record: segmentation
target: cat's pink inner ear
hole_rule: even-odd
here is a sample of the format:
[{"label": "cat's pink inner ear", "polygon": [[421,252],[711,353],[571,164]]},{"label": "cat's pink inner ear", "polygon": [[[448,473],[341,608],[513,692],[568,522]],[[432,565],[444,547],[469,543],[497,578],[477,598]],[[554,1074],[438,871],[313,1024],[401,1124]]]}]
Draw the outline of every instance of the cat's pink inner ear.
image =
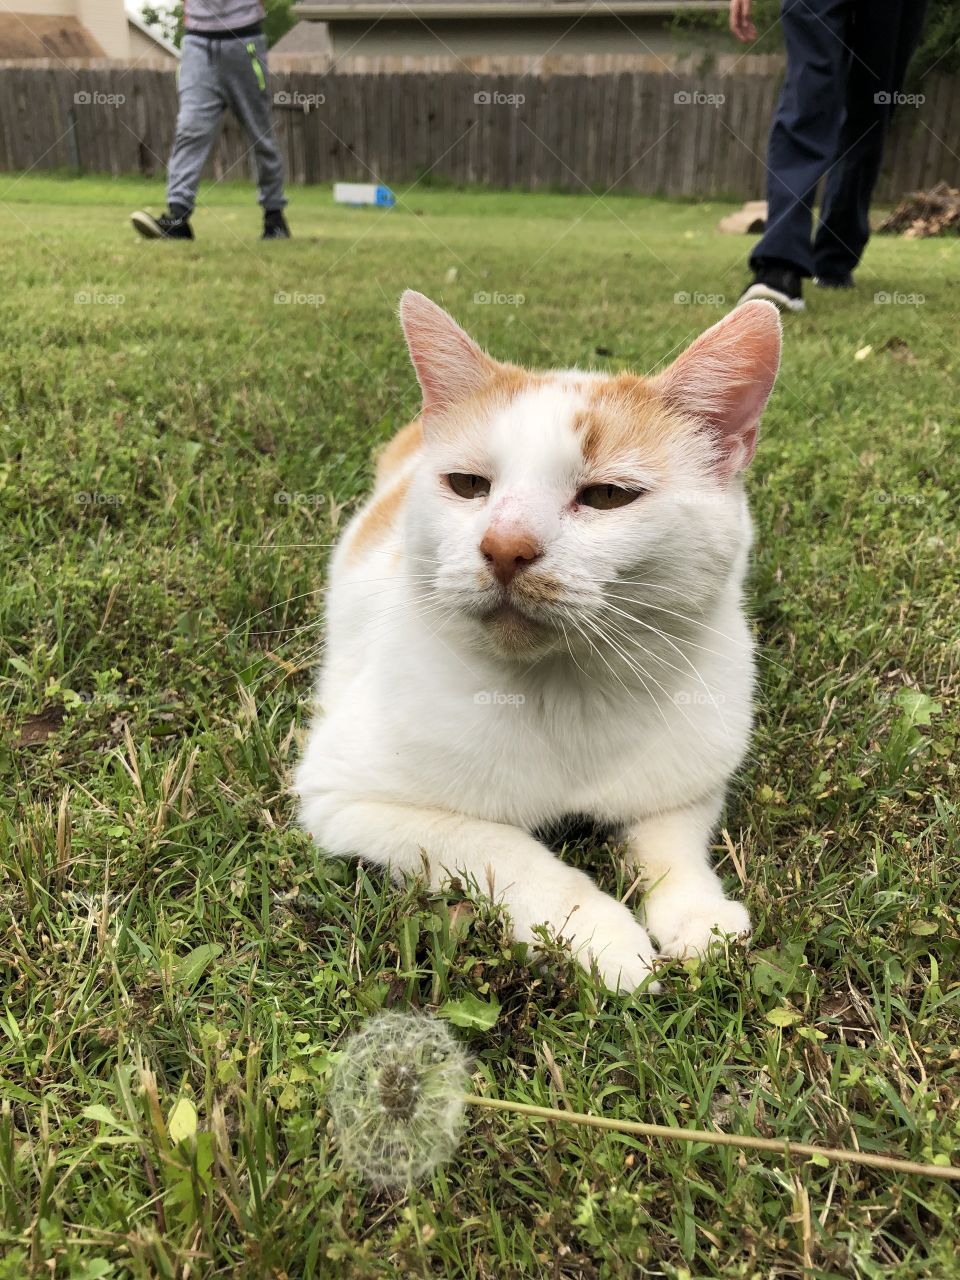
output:
[{"label": "cat's pink inner ear", "polygon": [[776,379],[781,352],[781,325],[778,310],[770,301],[753,300],[740,305],[699,337],[668,369],[654,380],[655,388],[672,408],[701,420],[714,439],[721,475],[728,477],[748,466],[755,451],[760,418]]},{"label": "cat's pink inner ear", "polygon": [[408,348],[423,394],[423,411],[425,415],[438,414],[480,392],[496,373],[497,365],[444,310],[420,293],[408,289],[402,296],[400,304],[400,317]]}]

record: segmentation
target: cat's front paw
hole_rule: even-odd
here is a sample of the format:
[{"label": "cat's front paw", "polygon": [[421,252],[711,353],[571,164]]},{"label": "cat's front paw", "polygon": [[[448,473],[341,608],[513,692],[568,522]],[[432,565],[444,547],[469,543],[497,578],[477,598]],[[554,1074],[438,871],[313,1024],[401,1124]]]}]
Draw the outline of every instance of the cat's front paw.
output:
[{"label": "cat's front paw", "polygon": [[[562,931],[564,938],[569,941],[575,958],[587,968],[594,962],[605,986],[612,991],[631,992],[648,982],[652,974],[655,957],[655,949],[646,931],[624,904],[599,893],[597,900],[580,904]],[[646,989],[652,993],[660,991],[660,983],[650,982]]]},{"label": "cat's front paw", "polygon": [[651,931],[658,940],[662,954],[681,959],[705,954],[725,936],[741,937],[749,934],[751,927],[749,914],[741,903],[720,896],[703,900],[653,904],[648,907],[647,922]]}]

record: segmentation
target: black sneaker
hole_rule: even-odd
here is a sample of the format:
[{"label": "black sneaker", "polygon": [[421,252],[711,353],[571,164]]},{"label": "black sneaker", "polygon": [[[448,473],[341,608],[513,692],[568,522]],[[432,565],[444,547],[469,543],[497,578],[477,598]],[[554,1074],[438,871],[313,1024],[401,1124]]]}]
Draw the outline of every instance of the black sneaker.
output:
[{"label": "black sneaker", "polygon": [[176,216],[166,213],[156,217],[145,211],[136,211],[131,216],[132,224],[141,235],[149,239],[159,239],[163,238],[193,240],[194,234],[187,215]]},{"label": "black sneaker", "polygon": [[830,289],[851,289],[855,287],[852,274],[848,272],[840,276],[823,276],[819,275],[814,277],[814,284],[821,288]]},{"label": "black sneaker", "polygon": [[772,302],[782,309],[796,312],[804,309],[805,304],[802,295],[802,278],[799,272],[790,267],[769,265],[756,268],[754,278],[744,291],[739,300],[743,302],[755,299],[764,299]]},{"label": "black sneaker", "polygon": [[281,210],[265,212],[261,240],[284,239],[290,239],[291,235],[288,225]]}]

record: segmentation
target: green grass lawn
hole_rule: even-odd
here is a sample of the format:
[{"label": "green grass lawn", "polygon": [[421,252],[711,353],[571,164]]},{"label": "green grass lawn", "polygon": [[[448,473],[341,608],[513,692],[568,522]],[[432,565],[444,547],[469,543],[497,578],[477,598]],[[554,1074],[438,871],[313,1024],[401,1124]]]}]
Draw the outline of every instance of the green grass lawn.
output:
[{"label": "green grass lawn", "polygon": [[[392,212],[336,210],[326,189],[294,193],[291,244],[262,244],[251,189],[218,185],[196,218],[196,245],[143,243],[127,225],[128,210],[163,198],[157,183],[1,176],[0,313],[0,724],[0,1277],[552,1277],[948,1277],[960,1274],[960,1199],[956,1185],[719,1149],[664,1144],[476,1112],[456,1158],[409,1195],[374,1192],[339,1163],[324,1094],[340,1040],[379,1008],[470,1009],[492,1029],[459,1029],[482,1092],[624,1118],[794,1138],[960,1164],[960,929],[957,752],[958,419],[960,243],[875,240],[852,293],[811,293],[807,313],[787,319],[783,369],[749,481],[758,526],[751,603],[763,656],[758,728],[751,758],[732,791],[716,854],[731,885],[743,874],[756,932],[751,949],[668,970],[659,997],[610,997],[560,954],[533,970],[492,912],[456,893],[398,892],[360,864],[326,860],[294,826],[287,784],[310,694],[327,545],[370,481],[370,451],[415,412],[419,398],[393,311],[407,285],[443,302],[496,355],[521,362],[650,370],[724,313],[742,288],[747,241],[714,232],[723,208],[634,199],[412,190]],[[612,891],[625,887],[619,853],[582,840],[567,852]],[[165,1122],[179,1098],[196,1104],[200,1136],[172,1146]]]}]

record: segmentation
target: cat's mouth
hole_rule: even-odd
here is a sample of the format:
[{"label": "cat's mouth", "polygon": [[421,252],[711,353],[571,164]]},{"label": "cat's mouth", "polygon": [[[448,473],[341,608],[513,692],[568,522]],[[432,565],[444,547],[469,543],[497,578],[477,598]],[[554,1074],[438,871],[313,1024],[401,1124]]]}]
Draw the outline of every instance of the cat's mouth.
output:
[{"label": "cat's mouth", "polygon": [[517,626],[543,626],[542,606],[525,601],[513,593],[508,594],[504,593],[491,602],[484,603],[478,611],[479,620],[492,625]]},{"label": "cat's mouth", "polygon": [[541,616],[536,616],[517,600],[504,597],[480,611],[476,615],[487,633],[499,649],[509,653],[528,653],[532,650],[539,650],[553,641],[554,631]]},{"label": "cat's mouth", "polygon": [[484,620],[489,624],[499,627],[526,628],[542,626],[541,622],[509,600],[505,600],[494,606],[486,615]]},{"label": "cat's mouth", "polygon": [[473,626],[475,640],[479,640],[482,648],[503,654],[528,659],[553,649],[560,641],[562,630],[563,585],[552,576],[541,574],[535,576],[519,575],[516,581],[503,585],[493,581],[493,575],[477,573],[476,592],[461,598],[461,611]]}]

